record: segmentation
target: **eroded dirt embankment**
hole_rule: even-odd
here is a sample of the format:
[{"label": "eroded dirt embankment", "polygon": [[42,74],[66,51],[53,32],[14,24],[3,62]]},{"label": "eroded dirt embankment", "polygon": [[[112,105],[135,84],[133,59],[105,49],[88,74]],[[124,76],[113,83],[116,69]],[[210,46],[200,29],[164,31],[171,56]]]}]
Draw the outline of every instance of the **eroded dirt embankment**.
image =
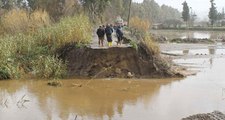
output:
[{"label": "eroded dirt embankment", "polygon": [[67,61],[68,67],[69,77],[80,77],[103,78],[127,78],[131,77],[142,78],[150,78],[174,77],[178,74],[173,73],[168,66],[165,66],[165,63],[159,62],[159,57],[156,57],[156,55],[152,55],[145,45],[139,44],[137,50],[133,48],[129,47],[124,48],[120,47],[114,47],[106,49],[94,49],[86,47],[77,48],[77,47],[66,46],[60,50],[60,57],[66,61]]}]

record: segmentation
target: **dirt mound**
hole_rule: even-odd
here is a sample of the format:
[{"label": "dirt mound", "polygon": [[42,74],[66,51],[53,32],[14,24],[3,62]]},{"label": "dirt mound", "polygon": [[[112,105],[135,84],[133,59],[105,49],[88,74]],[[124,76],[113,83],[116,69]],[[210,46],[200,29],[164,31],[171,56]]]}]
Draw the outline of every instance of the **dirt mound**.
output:
[{"label": "dirt mound", "polygon": [[119,47],[114,47],[107,49],[94,49],[86,47],[82,47],[78,48],[73,46],[67,46],[63,48],[58,52],[61,52],[60,57],[66,61],[67,61],[68,67],[69,76],[72,77],[80,77],[103,78],[127,78],[134,77],[138,78],[163,77],[172,77],[176,76],[174,73],[169,70],[169,68],[164,66],[155,59],[158,57],[154,57],[145,45],[141,44],[139,45],[138,46],[138,50],[135,49],[130,47],[125,48]]},{"label": "dirt mound", "polygon": [[213,111],[215,112],[204,114],[199,114],[191,116],[187,118],[181,119],[184,120],[225,120],[225,115],[222,113],[218,111]]}]

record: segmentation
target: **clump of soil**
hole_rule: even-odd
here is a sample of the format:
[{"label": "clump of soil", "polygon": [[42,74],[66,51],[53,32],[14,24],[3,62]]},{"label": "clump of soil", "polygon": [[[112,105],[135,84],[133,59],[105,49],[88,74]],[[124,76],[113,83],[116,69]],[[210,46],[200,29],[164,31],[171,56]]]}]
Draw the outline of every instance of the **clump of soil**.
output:
[{"label": "clump of soil", "polygon": [[49,86],[57,87],[61,87],[62,85],[63,84],[59,81],[50,81],[46,84]]},{"label": "clump of soil", "polygon": [[225,115],[222,113],[218,111],[213,111],[215,112],[204,114],[199,114],[195,115],[185,118],[181,119],[184,120],[225,120]]},{"label": "clump of soil", "polygon": [[149,50],[144,44],[140,43],[137,50],[131,47],[124,48],[120,47],[114,47],[107,49],[94,49],[86,47],[82,47],[78,48],[73,46],[66,46],[60,50],[59,49],[60,56],[63,60],[67,61],[68,67],[69,77],[80,77],[103,78],[133,78],[131,77],[140,78],[150,78],[155,77],[159,78],[166,77],[177,77],[177,74],[171,71],[169,66],[162,60],[157,55],[153,55]]}]

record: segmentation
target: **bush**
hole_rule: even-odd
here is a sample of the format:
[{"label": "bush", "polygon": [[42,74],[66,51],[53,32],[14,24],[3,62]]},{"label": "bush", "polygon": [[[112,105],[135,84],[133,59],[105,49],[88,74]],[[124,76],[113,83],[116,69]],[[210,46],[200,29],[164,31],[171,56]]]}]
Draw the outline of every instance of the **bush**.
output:
[{"label": "bush", "polygon": [[0,39],[0,72],[0,76],[6,76],[3,74],[7,73],[8,78],[20,78],[22,73],[24,73],[24,71],[27,67],[28,66],[30,61],[29,60],[33,58],[27,57],[35,51],[35,46],[34,41],[31,36],[23,35],[24,34],[19,34],[15,36],[6,36]]},{"label": "bush", "polygon": [[[7,78],[15,79],[23,77],[23,74],[32,72],[36,73],[36,77],[47,78],[62,78],[65,74],[66,68],[66,64],[64,63],[56,57],[56,51],[60,48],[67,44],[76,43],[79,45],[83,45],[89,43],[91,39],[92,35],[92,31],[90,23],[88,17],[81,15],[72,17],[68,17],[63,19],[58,23],[54,24],[50,26],[47,13],[43,11],[37,11],[31,14],[29,20],[29,25],[22,23],[17,25],[16,21],[21,22],[27,18],[26,11],[19,10],[17,11],[12,11],[8,13],[4,16],[3,21],[8,24],[3,25],[8,31],[7,32],[13,31],[13,35],[7,34],[0,38],[0,79],[9,79]],[[19,12],[19,17],[11,21],[6,21],[17,14],[15,12]],[[32,25],[32,31],[30,31],[30,25]],[[17,33],[22,32],[24,33]]]},{"label": "bush", "polygon": [[34,52],[37,46],[36,45],[36,41],[33,37],[33,36],[21,34],[17,34],[19,35],[11,36],[7,35],[0,39],[0,50],[1,48],[0,57],[0,61],[5,60],[10,58],[10,59],[20,55],[26,55],[30,54]]},{"label": "bush", "polygon": [[32,13],[31,14],[25,10],[17,9],[13,9],[11,10],[5,14],[3,16],[1,19],[2,27],[7,34],[25,33],[29,32],[33,32],[38,29],[44,26],[46,26],[50,24],[51,23],[49,15],[48,16],[47,12],[39,10],[35,11]]},{"label": "bush", "polygon": [[0,80],[3,79],[9,79],[10,77],[9,73],[8,72],[5,68],[0,68]]},{"label": "bush", "polygon": [[141,19],[138,17],[133,17],[132,19],[131,17],[130,24],[131,33],[135,35],[140,34],[142,35],[140,36],[145,35],[142,33],[145,33],[149,31],[150,29],[150,22],[147,20]]},{"label": "bush", "polygon": [[143,42],[148,48],[152,53],[154,55],[156,55],[160,53],[160,50],[157,43],[154,41],[153,40],[153,39],[149,33],[150,27],[150,22],[147,20],[141,19],[138,17],[134,17],[132,18],[131,19],[130,24],[130,28],[131,32],[138,40]]},{"label": "bush", "polygon": [[37,10],[35,11],[32,13],[31,13],[30,17],[29,26],[32,32],[34,32],[40,28],[50,26],[51,22],[49,15],[46,11],[41,10]]},{"label": "bush", "polygon": [[11,61],[7,63],[3,66],[5,67],[2,67],[5,72],[3,75],[6,74],[4,75],[8,75],[9,79],[10,78],[18,79],[21,78],[22,73],[23,75],[23,70],[21,66],[20,67],[20,63],[18,63],[15,61]]},{"label": "bush", "polygon": [[7,33],[26,32],[29,27],[28,22],[29,24],[29,17],[27,12],[23,10],[18,9],[20,10],[18,10],[14,9],[10,11],[4,15],[3,15],[2,19],[2,23],[3,27]]},{"label": "bush", "polygon": [[35,75],[40,78],[53,79],[63,78],[65,76],[66,72],[66,65],[61,61],[63,60],[59,60],[57,57],[51,56],[40,56],[37,60],[33,62],[34,70]]},{"label": "bush", "polygon": [[5,32],[1,21],[0,19],[0,37],[5,34],[3,33]]},{"label": "bush", "polygon": [[[44,78],[62,78],[62,77],[65,73],[66,69],[66,65],[60,60],[55,57],[47,56],[50,54],[54,55],[54,53],[48,51],[50,49],[44,46],[38,46],[39,42],[38,40],[34,39],[34,37],[29,35],[19,34],[18,35],[12,36],[4,36],[6,37],[0,39],[0,79],[6,79],[10,78],[13,79],[17,79],[23,77],[23,74],[35,71],[37,73],[35,77]],[[38,56],[43,56],[41,57]]]},{"label": "bush", "polygon": [[90,43],[92,36],[92,28],[90,23],[88,17],[87,17],[83,15],[79,15],[77,16],[64,18],[58,23],[50,27],[46,28],[40,29],[36,35],[37,39],[41,41],[39,42],[43,45],[52,45],[53,49],[58,48],[65,45],[69,43],[86,44]]},{"label": "bush", "polygon": [[136,50],[138,50],[138,46],[136,41],[132,40],[131,40],[129,44],[132,45],[130,46]]},{"label": "bush", "polygon": [[148,34],[146,33],[143,38],[143,41],[150,50],[151,51],[153,55],[157,55],[161,52],[160,51],[158,44],[154,41],[153,41],[152,37]]}]

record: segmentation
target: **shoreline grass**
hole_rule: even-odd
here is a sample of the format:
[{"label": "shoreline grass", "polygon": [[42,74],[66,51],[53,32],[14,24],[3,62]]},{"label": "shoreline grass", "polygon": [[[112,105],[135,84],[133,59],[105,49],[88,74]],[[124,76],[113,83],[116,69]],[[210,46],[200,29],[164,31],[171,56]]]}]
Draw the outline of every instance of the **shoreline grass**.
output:
[{"label": "shoreline grass", "polygon": [[[27,12],[23,11],[14,11],[14,10],[8,13],[5,15],[10,14],[8,17],[3,17],[1,20],[1,25],[7,21],[9,23],[4,25],[4,33],[0,39],[0,79],[16,79],[23,78],[24,74],[32,74],[33,77],[36,78],[57,79],[65,76],[66,66],[66,62],[64,62],[57,57],[56,51],[65,45],[69,43],[86,44],[90,43],[92,32],[91,25],[87,16],[82,15],[78,15],[73,17],[69,17],[63,18],[60,22],[53,24],[46,24],[46,22],[40,22],[40,20],[46,19],[48,15],[44,12],[37,11],[30,14],[35,16],[27,18]],[[39,24],[32,24],[37,27],[31,29],[29,25],[19,24],[23,18],[33,21]],[[15,12],[22,15],[15,16]],[[10,21],[10,19],[15,19],[15,21]],[[15,23],[17,20],[18,24]]]}]

